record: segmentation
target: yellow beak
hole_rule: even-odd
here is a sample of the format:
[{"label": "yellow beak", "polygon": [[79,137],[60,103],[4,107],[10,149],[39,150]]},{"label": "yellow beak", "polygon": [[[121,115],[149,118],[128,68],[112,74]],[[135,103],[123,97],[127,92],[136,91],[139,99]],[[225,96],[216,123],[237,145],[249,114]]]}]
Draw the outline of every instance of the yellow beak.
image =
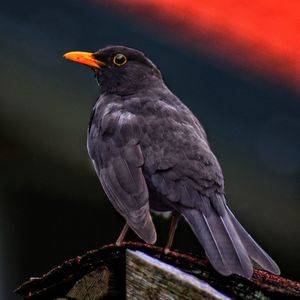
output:
[{"label": "yellow beak", "polygon": [[78,63],[89,66],[90,67],[100,69],[104,64],[105,66],[104,62],[101,61],[94,58],[94,54],[89,52],[85,52],[76,51],[72,52],[69,52],[64,54],[63,57],[69,60],[71,60]]}]

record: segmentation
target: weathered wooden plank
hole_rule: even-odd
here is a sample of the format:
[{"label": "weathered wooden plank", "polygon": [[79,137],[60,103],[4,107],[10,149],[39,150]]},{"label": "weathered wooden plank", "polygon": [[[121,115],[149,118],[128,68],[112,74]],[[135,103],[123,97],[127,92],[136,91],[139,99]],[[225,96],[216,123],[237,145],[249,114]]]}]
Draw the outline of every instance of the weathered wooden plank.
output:
[{"label": "weathered wooden plank", "polygon": [[[61,265],[53,269],[46,274],[39,278],[32,278],[20,286],[15,292],[19,294],[26,300],[54,300],[79,299],[85,296],[85,299],[125,299],[126,294],[125,289],[127,267],[126,266],[128,250],[140,251],[156,259],[164,263],[165,269],[170,267],[178,270],[179,272],[189,274],[208,284],[220,293],[235,299],[259,300],[272,299],[288,300],[293,299],[299,299],[300,295],[300,283],[277,276],[261,270],[255,270],[253,278],[250,281],[237,275],[225,277],[217,273],[211,266],[205,257],[193,256],[189,254],[172,251],[166,255],[161,247],[146,244],[129,242],[124,243],[120,246],[110,245],[97,250],[89,251],[83,256],[68,260]],[[175,280],[168,275],[165,280],[165,284],[169,284],[169,290],[176,289],[172,284]],[[149,297],[143,299],[158,299],[157,292],[153,295],[149,286],[148,291]],[[190,290],[194,291],[195,287],[192,286],[183,294],[187,296]],[[132,288],[135,292],[139,292],[138,285],[134,284]],[[153,267],[149,264],[148,269],[153,271]],[[136,271],[143,272],[144,266]],[[161,280],[155,284],[162,285]],[[130,275],[135,276],[134,272]],[[106,275],[102,273],[107,271]],[[153,273],[157,274],[158,270]]]},{"label": "weathered wooden plank", "polygon": [[97,269],[87,274],[80,279],[75,284],[67,294],[67,298],[70,298],[74,300],[83,300],[81,299],[97,300],[101,299],[108,294],[109,286],[109,281],[110,273],[108,268],[104,266]]},{"label": "weathered wooden plank", "polygon": [[139,251],[133,251],[127,250],[126,255],[126,293],[127,299],[139,300],[150,299],[163,299],[168,300],[185,299],[189,300],[198,299],[230,299],[213,288],[208,284],[174,267],[147,255]]}]

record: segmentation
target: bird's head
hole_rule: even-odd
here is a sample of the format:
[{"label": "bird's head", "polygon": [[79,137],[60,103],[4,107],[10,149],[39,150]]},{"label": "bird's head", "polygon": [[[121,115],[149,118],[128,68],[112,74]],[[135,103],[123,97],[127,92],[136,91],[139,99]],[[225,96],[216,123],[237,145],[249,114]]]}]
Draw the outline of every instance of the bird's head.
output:
[{"label": "bird's head", "polygon": [[65,58],[90,67],[94,70],[98,82],[100,86],[100,92],[108,94],[130,95],[141,89],[146,88],[152,85],[158,85],[162,80],[161,73],[153,63],[141,52],[137,50],[123,46],[110,46],[92,53],[88,52],[69,52],[63,55]]}]

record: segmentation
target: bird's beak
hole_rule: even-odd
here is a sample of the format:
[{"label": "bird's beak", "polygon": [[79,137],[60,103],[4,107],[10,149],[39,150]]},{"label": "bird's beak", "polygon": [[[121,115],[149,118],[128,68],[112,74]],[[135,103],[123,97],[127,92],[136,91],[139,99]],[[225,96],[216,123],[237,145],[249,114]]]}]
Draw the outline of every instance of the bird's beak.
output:
[{"label": "bird's beak", "polygon": [[104,65],[105,65],[103,61],[98,60],[95,58],[93,53],[85,52],[75,51],[73,52],[69,52],[64,54],[63,57],[69,60],[75,61],[75,62],[86,65],[90,67],[99,69]]}]

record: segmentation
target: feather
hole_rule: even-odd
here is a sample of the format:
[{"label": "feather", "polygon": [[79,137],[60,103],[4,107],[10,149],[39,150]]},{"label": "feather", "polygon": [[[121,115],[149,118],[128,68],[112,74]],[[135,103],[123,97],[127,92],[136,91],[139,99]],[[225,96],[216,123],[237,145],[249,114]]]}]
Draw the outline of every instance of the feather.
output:
[{"label": "feather", "polygon": [[[96,111],[90,127],[88,142],[88,147],[90,155],[104,190],[115,209],[124,217],[129,225],[137,234],[140,238],[149,243],[155,243],[156,239],[156,231],[150,214],[148,188],[142,170],[142,166],[144,162],[143,154],[139,143],[140,135],[140,128],[134,115],[130,113],[118,110],[120,104],[107,103],[106,108],[99,103]],[[103,114],[102,119],[98,117],[101,112]],[[96,121],[102,124],[98,127]],[[96,120],[95,119],[96,114],[98,114]]]},{"label": "feather", "polygon": [[274,274],[278,275],[280,274],[280,270],[278,266],[272,258],[262,249],[246,231],[238,221],[228,207],[226,205],[226,209],[231,220],[233,225],[235,226],[236,230],[239,235],[242,242],[248,253],[251,258],[252,259],[263,268],[268,271]]},{"label": "feather", "polygon": [[184,208],[181,207],[179,211],[182,213],[193,230],[199,241],[202,245],[211,263],[217,271],[224,275],[238,274],[249,279],[252,276],[253,270],[252,264],[247,252],[231,222],[229,216],[224,218],[220,217],[213,209],[207,218],[200,210]]}]

